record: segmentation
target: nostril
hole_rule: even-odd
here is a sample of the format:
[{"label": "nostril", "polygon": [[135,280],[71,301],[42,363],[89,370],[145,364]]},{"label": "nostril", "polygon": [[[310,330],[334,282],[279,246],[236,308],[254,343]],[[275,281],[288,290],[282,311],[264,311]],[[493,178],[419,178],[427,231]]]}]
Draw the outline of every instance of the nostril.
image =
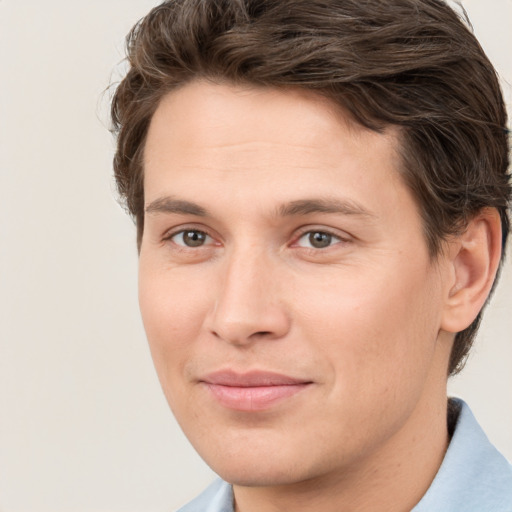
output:
[{"label": "nostril", "polygon": [[271,332],[269,331],[261,331],[254,333],[253,336],[258,337],[262,337],[271,335]]}]

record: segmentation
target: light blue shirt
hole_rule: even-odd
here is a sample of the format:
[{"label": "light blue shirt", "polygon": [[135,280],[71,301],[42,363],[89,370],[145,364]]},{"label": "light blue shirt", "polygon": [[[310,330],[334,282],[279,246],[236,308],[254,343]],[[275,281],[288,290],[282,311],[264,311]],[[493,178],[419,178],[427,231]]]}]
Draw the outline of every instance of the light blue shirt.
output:
[{"label": "light blue shirt", "polygon": [[[490,442],[474,417],[469,407],[462,400],[454,400],[461,409],[456,422],[454,432],[442,464],[435,478],[427,492],[411,512],[512,512],[512,466],[496,449]],[[197,498],[177,512],[234,512],[232,487],[227,483],[219,479],[214,482]]]}]

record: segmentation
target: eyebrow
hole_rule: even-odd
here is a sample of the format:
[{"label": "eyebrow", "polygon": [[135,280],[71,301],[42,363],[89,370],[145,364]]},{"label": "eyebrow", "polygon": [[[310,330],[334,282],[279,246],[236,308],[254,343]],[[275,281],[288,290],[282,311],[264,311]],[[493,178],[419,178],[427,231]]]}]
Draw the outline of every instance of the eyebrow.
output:
[{"label": "eyebrow", "polygon": [[207,216],[208,212],[202,207],[192,202],[184,200],[180,200],[172,197],[163,197],[153,201],[145,208],[145,212],[149,214],[156,213],[165,213],[176,214],[193,215],[203,217]]},{"label": "eyebrow", "polygon": [[[277,217],[285,217],[305,215],[317,213],[332,214],[339,214],[372,218],[376,216],[358,203],[346,199],[330,198],[313,198],[297,200],[284,204],[277,208]],[[177,199],[171,196],[166,196],[153,201],[145,208],[145,212],[149,214],[155,214],[160,213],[190,215],[205,217],[209,216],[208,211],[204,208],[193,202]]]},{"label": "eyebrow", "polygon": [[315,199],[304,199],[293,201],[281,206],[278,210],[278,216],[289,216],[306,215],[315,213],[336,214],[359,216],[372,218],[376,215],[357,203],[346,199],[330,198],[317,198]]}]

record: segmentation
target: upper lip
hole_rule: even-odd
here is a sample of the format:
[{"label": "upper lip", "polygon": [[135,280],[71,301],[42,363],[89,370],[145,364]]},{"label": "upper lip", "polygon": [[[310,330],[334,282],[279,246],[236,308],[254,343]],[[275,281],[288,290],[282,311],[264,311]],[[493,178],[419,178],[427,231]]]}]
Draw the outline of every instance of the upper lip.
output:
[{"label": "upper lip", "polygon": [[254,387],[277,386],[307,384],[310,380],[297,378],[273,372],[265,371],[260,371],[238,372],[231,370],[222,370],[209,373],[199,380],[209,384],[236,387]]}]

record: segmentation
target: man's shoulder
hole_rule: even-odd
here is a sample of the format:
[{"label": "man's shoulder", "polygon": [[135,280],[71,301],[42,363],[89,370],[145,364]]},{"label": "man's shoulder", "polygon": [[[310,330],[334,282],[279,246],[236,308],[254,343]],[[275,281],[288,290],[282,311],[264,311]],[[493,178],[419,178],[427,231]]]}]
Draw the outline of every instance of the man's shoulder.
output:
[{"label": "man's shoulder", "polygon": [[177,512],[233,512],[233,496],[231,486],[227,483],[220,479],[217,479],[197,497],[186,505],[178,510]]},{"label": "man's shoulder", "polygon": [[484,511],[491,512],[512,512],[512,466],[498,450],[491,443],[473,415],[469,407],[462,400],[453,400],[452,404],[458,409],[453,436],[441,466],[431,486],[419,504],[415,507],[413,512],[439,511],[460,512]]}]

